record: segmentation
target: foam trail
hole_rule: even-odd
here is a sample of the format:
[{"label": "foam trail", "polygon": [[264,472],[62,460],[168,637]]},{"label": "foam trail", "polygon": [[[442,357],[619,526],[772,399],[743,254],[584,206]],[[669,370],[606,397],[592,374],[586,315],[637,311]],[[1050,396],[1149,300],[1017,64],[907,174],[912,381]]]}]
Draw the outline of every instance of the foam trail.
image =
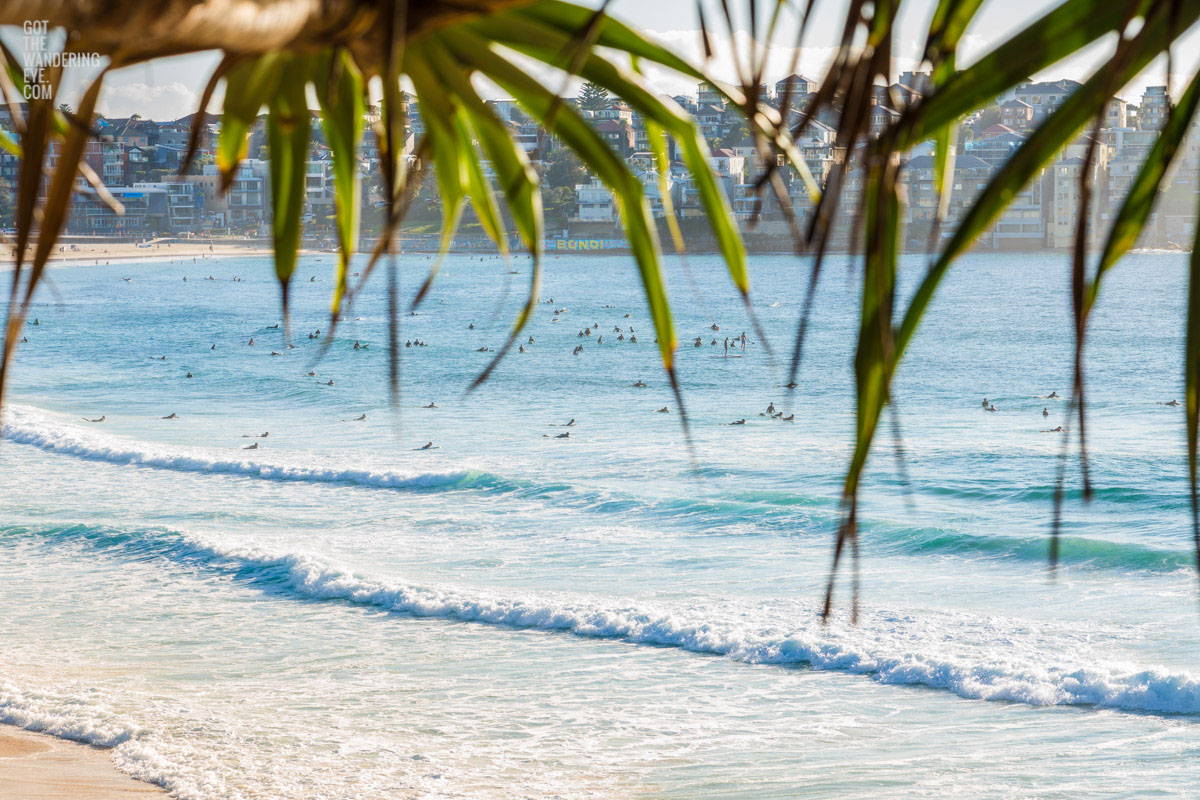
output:
[{"label": "foam trail", "polygon": [[45,451],[100,462],[190,473],[231,475],[266,480],[359,485],[376,488],[402,489],[453,488],[507,488],[503,478],[476,470],[460,470],[437,473],[415,473],[340,467],[301,466],[275,464],[244,458],[232,458],[215,455],[200,448],[169,447],[76,430],[71,427],[52,423],[27,409],[18,407],[6,410],[1,436],[10,441],[35,447]]},{"label": "foam trail", "polygon": [[[439,619],[517,629],[535,629],[677,649],[757,664],[793,665],[865,675],[882,683],[926,686],[971,699],[1018,702],[1037,706],[1082,705],[1145,713],[1200,715],[1200,676],[1160,668],[1114,665],[1099,652],[1091,659],[1079,655],[1088,636],[1068,641],[1062,630],[1041,632],[1028,622],[934,612],[918,615],[882,610],[871,613],[857,629],[823,628],[812,609],[786,608],[782,615],[767,608],[737,609],[714,604],[698,611],[553,595],[506,596],[455,588],[432,588],[366,578],[326,565],[306,553],[272,554],[251,547],[223,545],[178,532],[121,532],[81,525],[52,532],[51,536],[86,540],[101,550],[159,555],[183,565],[221,572],[274,594],[285,593],[304,600],[349,602],[418,618]],[[1064,652],[1076,652],[1076,661],[1063,661]]]},{"label": "foam trail", "polygon": [[69,740],[107,748],[116,747],[131,739],[136,734],[132,729],[112,720],[105,719],[102,712],[85,715],[71,713],[65,710],[80,705],[79,698],[52,692],[34,692],[22,691],[11,681],[0,679],[0,723],[11,725]]}]

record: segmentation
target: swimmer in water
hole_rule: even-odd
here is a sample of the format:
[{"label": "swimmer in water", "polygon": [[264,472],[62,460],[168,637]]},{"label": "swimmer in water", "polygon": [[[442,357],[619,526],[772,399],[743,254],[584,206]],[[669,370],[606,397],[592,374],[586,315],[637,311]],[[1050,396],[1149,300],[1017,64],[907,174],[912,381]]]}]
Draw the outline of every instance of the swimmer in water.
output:
[{"label": "swimmer in water", "polygon": [[657,410],[656,413],[670,413],[670,409],[668,407],[664,407],[662,408]]},{"label": "swimmer in water", "polygon": [[190,371],[186,373],[186,378],[190,379],[194,377],[192,373]]},{"label": "swimmer in water", "polygon": [[160,419],[169,420],[178,419],[178,415],[173,412],[171,414],[164,416],[160,417]]},{"label": "swimmer in water", "polygon": [[242,449],[245,450],[257,450],[258,448],[258,443],[256,442],[248,446],[243,447]]},{"label": "swimmer in water", "polygon": [[554,437],[554,438],[559,439],[565,439],[570,437],[570,432],[565,432],[567,433],[560,434]]},{"label": "swimmer in water", "polygon": [[1042,413],[1043,417],[1048,417],[1049,415],[1048,409],[1044,406]]},{"label": "swimmer in water", "polygon": [[988,399],[985,397],[982,402],[982,409],[987,410],[989,403]]},{"label": "swimmer in water", "polygon": [[84,422],[95,423],[100,423],[106,421],[106,415],[102,415],[100,418],[92,419],[82,418]]},{"label": "swimmer in water", "polygon": [[636,388],[643,388],[647,386],[643,381],[639,379],[639,380],[630,385]]},{"label": "swimmer in water", "polygon": [[1057,428],[1047,430],[1043,430],[1040,432],[1063,432],[1063,430],[1062,426],[1055,427]]},{"label": "swimmer in water", "polygon": [[743,417],[742,419],[729,423],[729,425],[746,425],[746,421]]},{"label": "swimmer in water", "polygon": [[354,419],[353,421],[363,421],[367,419],[367,417],[366,413],[363,413],[362,415]]},{"label": "swimmer in water", "polygon": [[431,401],[428,405],[424,406],[423,407],[423,408],[428,409],[434,409],[438,408],[435,403]]}]

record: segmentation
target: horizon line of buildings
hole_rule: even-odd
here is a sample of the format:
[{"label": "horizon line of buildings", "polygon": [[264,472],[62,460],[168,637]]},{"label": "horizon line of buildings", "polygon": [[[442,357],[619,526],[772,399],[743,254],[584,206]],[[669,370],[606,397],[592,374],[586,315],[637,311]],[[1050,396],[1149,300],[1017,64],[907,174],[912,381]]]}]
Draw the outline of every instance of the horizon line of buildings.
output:
[{"label": "horizon line of buildings", "polygon": [[[228,194],[221,194],[211,148],[220,130],[220,117],[206,113],[202,119],[199,155],[191,174],[178,175],[195,115],[160,123],[138,117],[95,120],[96,137],[87,143],[84,159],[126,209],[120,216],[94,197],[79,195],[68,222],[67,234],[131,239],[217,232],[267,234],[271,214],[269,163],[264,157],[246,158],[239,167]],[[951,233],[976,196],[1034,128],[1081,86],[1073,80],[1021,83],[961,123],[943,231]],[[755,186],[764,166],[739,110],[727,102],[720,88],[701,82],[695,94],[669,98],[692,115],[711,149],[710,162],[740,223],[755,221],[757,233],[787,235],[786,216],[770,193],[760,198]],[[1086,133],[1069,144],[1018,194],[981,238],[985,246],[1010,249],[1064,248],[1072,245],[1080,211],[1079,181],[1090,139]],[[1136,105],[1116,97],[1107,104],[1089,170],[1094,192],[1086,228],[1093,239],[1104,235],[1170,110],[1165,86],[1150,86]],[[574,97],[568,101],[636,172],[654,215],[662,217],[670,206],[683,219],[705,216],[693,179],[672,148],[668,176],[658,175],[642,115],[618,100],[583,108]],[[1200,190],[1200,123],[1195,120],[1147,228],[1148,244],[1168,245],[1190,239],[1193,233],[1197,194]],[[865,186],[855,157],[836,147],[837,110],[826,108],[810,120],[795,143],[820,186],[836,165],[848,162],[838,216],[848,219],[857,213]],[[905,156],[901,176],[908,240],[925,242],[940,203],[933,173],[932,144],[921,144]],[[612,235],[620,221],[610,192],[595,176],[569,186],[574,198],[562,237]],[[329,225],[334,204],[331,156],[317,124],[306,170],[306,221],[319,232]],[[544,166],[562,155],[563,145],[511,100],[495,100],[488,103],[535,165]],[[907,71],[893,85],[874,87],[869,130],[880,132],[919,96],[929,76]],[[759,89],[767,103],[789,96],[789,124],[797,123],[814,96],[814,83],[795,75]],[[364,208],[382,206],[378,147],[368,134],[360,151]],[[783,169],[781,173],[792,213],[803,225],[815,211],[795,170]],[[409,102],[406,117],[406,143],[412,148],[425,131],[418,102]],[[7,154],[0,155],[0,180],[15,187],[19,160]],[[251,129],[248,153],[265,156],[265,128],[261,120]],[[7,109],[0,112],[0,128],[12,129]]]}]

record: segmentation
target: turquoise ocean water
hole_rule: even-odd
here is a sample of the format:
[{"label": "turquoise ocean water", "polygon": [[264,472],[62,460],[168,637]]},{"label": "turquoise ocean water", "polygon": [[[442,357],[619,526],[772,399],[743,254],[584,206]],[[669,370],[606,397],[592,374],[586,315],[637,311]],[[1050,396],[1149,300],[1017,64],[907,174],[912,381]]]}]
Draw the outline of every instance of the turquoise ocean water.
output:
[{"label": "turquoise ocean water", "polygon": [[[271,265],[265,258],[56,267],[39,297],[7,398],[0,449],[0,721],[112,748],[115,764],[184,798],[542,798],[1193,797],[1200,780],[1200,612],[1186,492],[1183,414],[1181,369],[1185,256],[1147,253],[1126,258],[1104,290],[1087,353],[1094,502],[1082,504],[1076,462],[1069,461],[1061,569],[1050,581],[1045,560],[1061,434],[1043,432],[1063,423],[1071,370],[1067,255],[980,253],[954,267],[895,385],[906,482],[886,423],[862,494],[862,620],[851,627],[844,591],[827,628],[818,619],[853,423],[854,266],[843,257],[828,263],[799,384],[789,404],[783,371],[809,267],[789,257],[753,257],[754,302],[775,358],[755,333],[717,257],[667,261],[680,341],[679,367],[696,446],[692,469],[631,259],[602,255],[547,258],[542,300],[524,342],[477,392],[464,391],[500,345],[527,286],[530,261],[451,256],[423,307],[402,319],[403,358],[399,412],[388,410],[384,281],[363,295],[322,361],[310,332],[325,329],[334,258],[306,257],[293,290],[293,350],[284,341]],[[409,296],[431,263],[423,254],[401,259],[401,290]],[[904,297],[924,265],[915,255],[904,260]],[[724,357],[723,339],[746,331],[749,344]],[[760,416],[772,402],[794,422]]]}]

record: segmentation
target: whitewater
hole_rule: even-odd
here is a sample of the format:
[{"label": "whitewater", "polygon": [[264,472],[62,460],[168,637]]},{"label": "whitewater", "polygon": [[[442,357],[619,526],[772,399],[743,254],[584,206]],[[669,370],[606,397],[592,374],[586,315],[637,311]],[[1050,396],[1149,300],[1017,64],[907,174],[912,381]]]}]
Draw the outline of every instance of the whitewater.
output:
[{"label": "whitewater", "polygon": [[[1132,257],[1112,276],[1089,347],[1093,502],[1082,501],[1076,462],[1068,460],[1060,569],[1046,567],[1051,509],[1067,406],[1046,396],[1070,386],[1068,259],[1052,255],[971,255],[950,277],[896,382],[899,443],[882,438],[863,489],[860,619],[851,624],[850,572],[840,573],[832,620],[819,618],[853,428],[854,283],[826,281],[795,394],[761,341],[725,359],[721,340],[752,329],[717,258],[691,258],[693,293],[678,261],[668,263],[680,340],[679,369],[692,432],[691,456],[661,370],[632,264],[622,257],[551,258],[530,342],[477,391],[466,393],[523,299],[504,282],[529,261],[449,259],[424,307],[402,321],[402,369],[402,396],[392,407],[387,389],[385,295],[364,294],[324,359],[316,358],[333,258],[308,257],[294,299],[292,350],[282,336],[268,260],[238,259],[205,265],[218,280],[184,282],[185,264],[55,269],[61,303],[47,296],[29,326],[0,423],[0,641],[0,722],[104,747],[120,769],[184,798],[567,797],[971,797],[1188,796],[1200,778],[1200,643],[1195,555],[1190,546],[1182,411],[1164,403],[1181,394],[1179,326],[1187,258],[1149,252]],[[755,258],[755,303],[774,352],[786,349],[807,268],[786,257]],[[413,289],[427,265],[419,256],[401,277]],[[796,416],[791,424],[765,415],[770,402]],[[902,297],[922,266],[906,260]]]}]

